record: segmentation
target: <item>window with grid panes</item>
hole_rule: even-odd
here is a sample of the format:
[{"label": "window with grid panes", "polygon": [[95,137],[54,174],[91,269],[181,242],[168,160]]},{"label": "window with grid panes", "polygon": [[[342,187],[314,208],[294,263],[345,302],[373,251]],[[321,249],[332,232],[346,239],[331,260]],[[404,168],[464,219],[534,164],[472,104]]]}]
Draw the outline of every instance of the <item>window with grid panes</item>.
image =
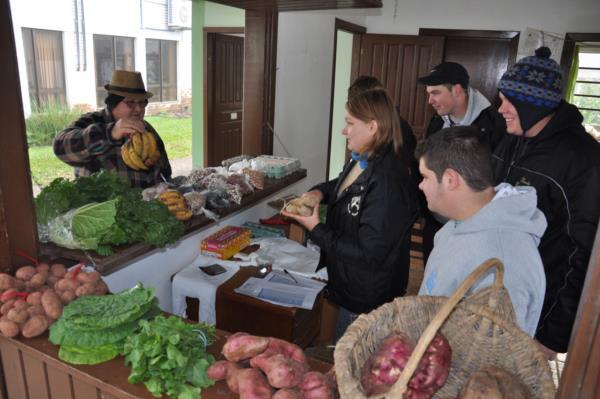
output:
[{"label": "window with grid panes", "polygon": [[578,107],[584,118],[584,124],[588,132],[592,133],[596,138],[600,138],[600,46],[592,47],[587,47],[583,46],[579,48],[578,71],[572,100],[573,104]]},{"label": "window with grid panes", "polygon": [[30,100],[33,106],[47,106],[60,103],[65,104],[66,98],[64,64],[62,38],[62,32],[27,28],[22,28],[23,40],[26,64]]},{"label": "window with grid panes", "polygon": [[104,85],[110,82],[113,70],[126,70],[135,71],[134,38],[102,35],[94,35],[94,52],[96,71],[96,88],[97,104],[100,108],[104,106],[104,100],[107,94]]},{"label": "window with grid panes", "polygon": [[155,95],[148,100],[152,102],[177,101],[177,42],[164,40],[150,39],[146,39],[146,44],[147,90]]}]

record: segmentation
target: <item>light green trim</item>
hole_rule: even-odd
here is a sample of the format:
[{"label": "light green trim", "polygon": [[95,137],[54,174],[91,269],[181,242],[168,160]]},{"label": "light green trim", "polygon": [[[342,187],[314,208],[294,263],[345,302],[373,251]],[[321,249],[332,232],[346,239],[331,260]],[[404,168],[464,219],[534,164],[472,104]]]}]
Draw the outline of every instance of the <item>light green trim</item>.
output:
[{"label": "light green trim", "polygon": [[205,2],[202,0],[193,0],[192,3],[192,103],[192,164],[194,168],[199,168],[204,166],[204,92],[203,76],[204,72],[203,59],[204,47],[203,38],[203,33],[205,9]]},{"label": "light green trim", "polygon": [[573,101],[573,96],[576,84],[578,74],[579,64],[579,44],[576,44],[574,49],[572,63],[568,74],[567,81],[567,85],[566,89],[565,98],[567,102],[572,103]]},{"label": "light green trim", "polygon": [[336,57],[335,64],[335,78],[333,107],[332,128],[330,135],[331,139],[329,173],[329,180],[337,177],[343,168],[345,161],[346,138],[340,133],[344,126],[344,121],[345,105],[347,98],[347,90],[350,84],[353,35],[354,34],[338,30],[337,35]]},{"label": "light green trim", "polygon": [[245,10],[222,5],[202,0],[192,0],[192,54],[191,58],[192,62],[192,163],[194,168],[199,168],[204,166],[204,56],[204,27],[245,27]]}]

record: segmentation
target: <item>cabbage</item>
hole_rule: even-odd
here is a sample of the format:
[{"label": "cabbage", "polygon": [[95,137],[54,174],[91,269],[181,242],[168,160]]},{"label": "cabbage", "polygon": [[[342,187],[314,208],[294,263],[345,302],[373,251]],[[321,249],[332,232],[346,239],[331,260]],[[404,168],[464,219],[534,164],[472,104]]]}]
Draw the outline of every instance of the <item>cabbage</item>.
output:
[{"label": "cabbage", "polygon": [[117,205],[117,199],[98,203],[91,203],[69,211],[50,220],[48,224],[48,236],[49,240],[62,247],[74,249],[83,249],[98,250],[98,249],[103,238],[116,223]]}]

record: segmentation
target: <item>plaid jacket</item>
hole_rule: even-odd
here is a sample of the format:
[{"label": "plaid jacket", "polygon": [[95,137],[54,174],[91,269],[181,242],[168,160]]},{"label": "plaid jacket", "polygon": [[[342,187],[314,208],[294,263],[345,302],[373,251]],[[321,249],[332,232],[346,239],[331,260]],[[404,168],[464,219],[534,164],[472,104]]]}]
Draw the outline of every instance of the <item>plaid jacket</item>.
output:
[{"label": "plaid jacket", "polygon": [[126,140],[114,141],[111,136],[112,128],[116,122],[108,110],[104,109],[99,111],[84,114],[55,137],[53,144],[54,153],[59,159],[75,168],[75,176],[87,176],[102,169],[115,171],[118,175],[128,178],[133,187],[139,187],[146,188],[162,181],[161,174],[168,180],[171,176],[171,168],[163,142],[158,134],[150,124],[144,121],[145,128],[156,136],[158,148],[161,154],[160,160],[148,171],[137,171],[127,167],[121,156],[121,146]]}]

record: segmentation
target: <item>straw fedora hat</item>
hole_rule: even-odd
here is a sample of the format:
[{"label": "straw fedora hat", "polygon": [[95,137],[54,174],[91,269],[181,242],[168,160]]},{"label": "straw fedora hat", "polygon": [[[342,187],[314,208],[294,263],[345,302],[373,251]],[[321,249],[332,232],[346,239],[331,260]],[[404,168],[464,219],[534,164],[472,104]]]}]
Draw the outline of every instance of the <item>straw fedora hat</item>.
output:
[{"label": "straw fedora hat", "polygon": [[110,83],[104,86],[108,93],[139,100],[143,99],[147,99],[153,96],[153,93],[146,91],[142,76],[140,72],[120,70],[114,70],[112,76]]}]

